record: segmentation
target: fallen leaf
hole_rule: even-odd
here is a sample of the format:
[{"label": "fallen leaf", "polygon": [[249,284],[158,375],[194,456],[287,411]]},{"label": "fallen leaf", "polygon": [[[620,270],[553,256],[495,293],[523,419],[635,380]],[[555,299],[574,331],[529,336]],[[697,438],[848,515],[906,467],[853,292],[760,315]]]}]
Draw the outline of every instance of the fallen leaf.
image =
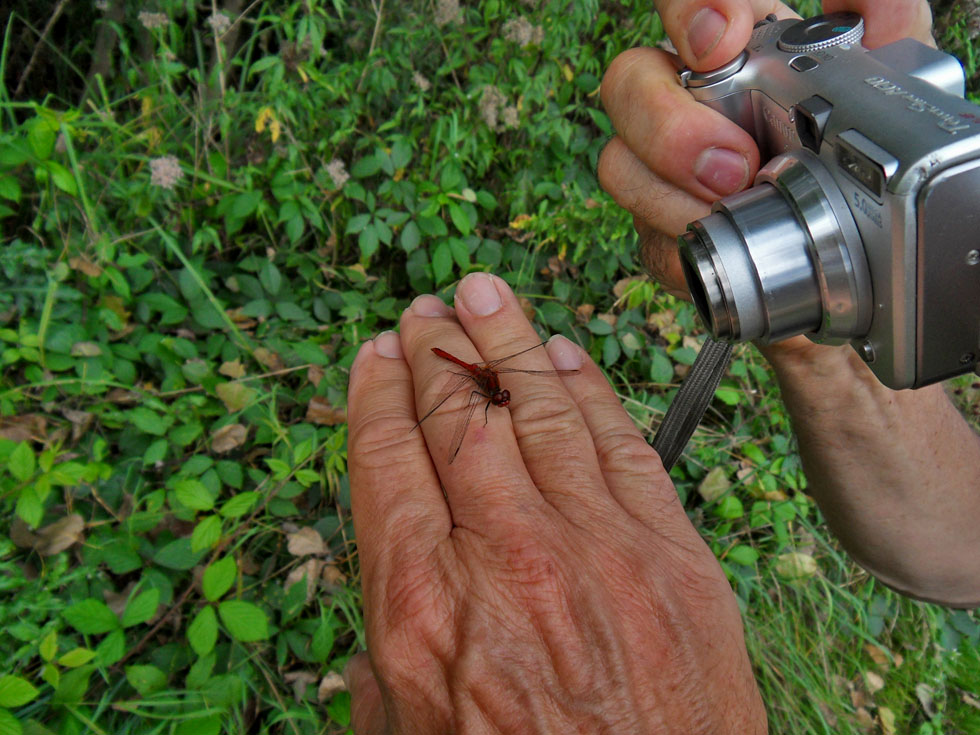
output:
[{"label": "fallen leaf", "polygon": [[307,371],[307,379],[316,387],[318,387],[325,374],[322,368],[311,364]]},{"label": "fallen leaf", "polygon": [[692,349],[696,352],[700,352],[702,344],[696,337],[689,335],[685,335],[682,340],[683,347]]},{"label": "fallen leaf", "polygon": [[26,522],[22,520],[19,516],[15,516],[11,524],[9,535],[12,542],[19,548],[34,548],[37,541],[37,537],[30,529]]},{"label": "fallen leaf", "polygon": [[882,730],[882,735],[895,735],[896,731],[895,720],[895,715],[893,711],[886,707],[879,707],[877,712],[879,724]]},{"label": "fallen leaf", "polygon": [[774,568],[778,576],[788,580],[798,580],[808,578],[814,576],[817,571],[817,562],[812,556],[805,554],[793,552],[777,556]]},{"label": "fallen leaf", "polygon": [[114,388],[108,393],[106,397],[109,402],[117,404],[130,404],[138,402],[141,399],[139,393],[119,388]]},{"label": "fallen leaf", "polygon": [[890,658],[888,652],[884,649],[872,643],[868,643],[863,647],[870,657],[879,668],[888,669],[890,665]]},{"label": "fallen leaf", "polygon": [[698,491],[702,498],[707,502],[713,502],[722,496],[730,489],[731,485],[724,468],[720,466],[716,466],[707,474],[698,487]]},{"label": "fallen leaf", "polygon": [[648,280],[646,276],[631,276],[619,280],[613,287],[612,291],[615,297],[619,299],[630,290],[631,285],[638,282],[642,283]]},{"label": "fallen leaf", "polygon": [[326,563],[322,560],[314,558],[310,558],[303,563],[291,570],[285,581],[285,587],[288,589],[305,578],[306,582],[306,603],[311,602],[317,590],[317,584],[320,578],[321,569]]},{"label": "fallen leaf", "polygon": [[21,416],[0,417],[0,437],[12,441],[17,442],[44,441],[46,433],[46,418],[39,414],[28,414]]},{"label": "fallen leaf", "polygon": [[315,674],[305,671],[298,671],[294,672],[288,672],[284,674],[284,681],[293,685],[294,697],[297,704],[301,704],[305,696],[306,687],[316,683],[317,679]]},{"label": "fallen leaf", "polygon": [[610,313],[601,313],[595,316],[600,320],[605,322],[614,328],[616,326],[618,319],[617,315]]},{"label": "fallen leaf", "polygon": [[855,713],[857,722],[862,727],[866,729],[873,727],[874,721],[869,711],[863,707],[859,707]]},{"label": "fallen leaf", "polygon": [[333,697],[337,693],[348,690],[341,675],[336,672],[328,672],[321,680],[318,688],[317,697],[318,701],[322,703]]},{"label": "fallen leaf", "polygon": [[878,674],[872,671],[864,672],[864,680],[869,693],[872,695],[884,688],[885,684],[884,679]]},{"label": "fallen leaf", "polygon": [[82,516],[78,514],[72,514],[39,529],[36,533],[37,541],[34,547],[41,556],[51,556],[60,552],[75,544],[84,542],[84,534],[85,522]]},{"label": "fallen leaf", "polygon": [[591,319],[596,307],[591,304],[581,304],[575,309],[576,321],[581,324],[587,324]]},{"label": "fallen leaf", "polygon": [[335,408],[324,398],[317,396],[313,396],[310,401],[306,415],[305,420],[318,424],[332,426],[341,424],[346,421],[346,410]]},{"label": "fallen leaf", "polygon": [[246,376],[246,371],[240,360],[236,359],[237,360],[222,363],[218,370],[219,374],[236,380]]},{"label": "fallen leaf", "polygon": [[94,420],[94,414],[89,412],[81,411],[66,408],[62,408],[62,415],[70,421],[72,425],[72,439],[75,443],[87,432]]},{"label": "fallen leaf", "polygon": [[136,585],[136,581],[131,581],[127,586],[118,593],[110,588],[105,588],[101,591],[106,605],[118,616],[122,616],[128,603],[132,591]]},{"label": "fallen leaf", "polygon": [[934,704],[934,689],[926,683],[920,683],[915,686],[916,696],[926,715],[930,718],[935,717],[937,713]]},{"label": "fallen leaf", "polygon": [[83,257],[73,257],[68,260],[69,267],[73,270],[81,272],[87,276],[94,278],[101,276],[103,272],[102,268]]},{"label": "fallen leaf", "polygon": [[238,382],[227,382],[216,385],[215,391],[230,413],[235,413],[250,405],[256,394],[254,390],[249,388],[243,384]]},{"label": "fallen leaf", "polygon": [[535,318],[535,310],[532,302],[525,297],[519,297],[518,301],[522,311],[525,316],[529,321],[533,321]]},{"label": "fallen leaf", "polygon": [[343,585],[346,581],[346,577],[334,564],[327,564],[322,570],[321,577],[329,586],[338,586]]},{"label": "fallen leaf", "polygon": [[241,424],[236,423],[228,425],[222,427],[215,432],[212,442],[212,450],[217,453],[226,453],[240,446],[245,442],[247,435],[247,428]]},{"label": "fallen leaf", "polygon": [[312,555],[324,555],[327,551],[325,544],[319,533],[311,527],[304,527],[295,533],[287,535],[287,548],[290,554],[295,556]]},{"label": "fallen leaf", "polygon": [[275,371],[283,369],[285,365],[280,356],[276,353],[264,347],[258,347],[253,352],[253,357],[261,364],[269,370]]}]

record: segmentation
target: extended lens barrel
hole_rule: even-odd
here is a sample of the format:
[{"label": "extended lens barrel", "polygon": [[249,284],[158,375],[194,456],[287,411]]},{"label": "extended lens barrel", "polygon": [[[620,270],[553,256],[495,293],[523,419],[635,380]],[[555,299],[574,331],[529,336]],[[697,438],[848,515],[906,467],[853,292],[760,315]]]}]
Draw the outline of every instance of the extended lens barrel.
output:
[{"label": "extended lens barrel", "polygon": [[758,340],[766,344],[804,333],[816,340],[844,340],[865,335],[870,325],[872,310],[871,284],[864,250],[854,220],[833,178],[816,156],[804,150],[778,156],[761,171],[753,188],[725,198],[715,204],[712,214],[690,224],[679,240],[682,264],[694,303],[714,338],[734,342]]}]

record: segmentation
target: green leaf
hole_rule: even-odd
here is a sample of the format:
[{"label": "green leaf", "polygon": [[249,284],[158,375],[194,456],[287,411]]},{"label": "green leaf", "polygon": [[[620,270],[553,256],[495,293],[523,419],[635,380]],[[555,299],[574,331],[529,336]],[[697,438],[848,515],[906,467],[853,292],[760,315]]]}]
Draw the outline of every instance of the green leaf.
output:
[{"label": "green leaf", "polygon": [[22,725],[11,713],[4,709],[0,709],[0,735],[23,735]]},{"label": "green leaf", "polygon": [[24,481],[29,479],[33,476],[36,466],[35,456],[33,451],[30,446],[26,441],[21,441],[9,456],[7,460],[7,467],[9,471],[17,480]]},{"label": "green leaf", "polygon": [[28,141],[32,151],[37,158],[41,160],[46,160],[51,156],[54,150],[56,139],[55,132],[50,123],[42,117],[39,116],[34,118],[27,123],[28,133]]},{"label": "green leaf", "polygon": [[86,648],[78,647],[58,658],[58,663],[63,666],[69,668],[75,668],[87,664],[96,656],[96,652]]},{"label": "green leaf", "polygon": [[437,284],[445,281],[452,272],[453,264],[452,254],[449,242],[443,239],[436,247],[432,254],[432,259],[433,273]]},{"label": "green leaf", "polygon": [[335,633],[330,621],[327,617],[321,617],[320,623],[313,635],[311,641],[311,652],[313,656],[318,662],[323,663],[327,661],[335,640]]},{"label": "green leaf", "polygon": [[612,334],[613,330],[613,326],[606,321],[594,317],[586,326],[589,331],[593,334],[601,336]]},{"label": "green leaf", "polygon": [[733,406],[738,404],[742,393],[736,389],[722,386],[715,390],[715,397],[727,405]]},{"label": "green leaf", "polygon": [[129,601],[122,616],[122,624],[125,629],[148,621],[153,617],[159,604],[160,594],[159,589],[151,588],[141,593]]},{"label": "green leaf", "polygon": [[67,671],[62,677],[53,697],[54,704],[72,704],[82,701],[88,689],[90,676],[95,669],[95,665],[88,665]]},{"label": "green leaf", "polygon": [[197,656],[205,656],[213,650],[217,639],[218,631],[216,614],[213,607],[209,605],[201,609],[187,628],[187,639]]},{"label": "green leaf", "polygon": [[357,178],[365,178],[374,175],[381,169],[382,161],[380,157],[375,154],[371,154],[360,159],[351,167],[351,174]]},{"label": "green leaf", "polygon": [[13,175],[4,175],[0,177],[0,198],[19,203],[21,196],[21,189],[19,183]]},{"label": "green leaf", "polygon": [[19,495],[15,510],[17,516],[21,518],[27,525],[33,528],[40,526],[44,513],[44,508],[42,500],[38,496],[33,486],[23,487]]},{"label": "green leaf", "polygon": [[103,667],[111,666],[121,660],[126,650],[126,638],[123,630],[115,630],[107,635],[102,641],[96,649],[97,662]]},{"label": "green leaf", "polygon": [[127,412],[128,419],[142,432],[157,436],[163,436],[174,422],[174,418],[168,415],[161,416],[150,409],[145,407],[138,407]]},{"label": "green leaf", "polygon": [[215,714],[208,716],[182,720],[176,727],[173,735],[220,735],[225,716],[221,714]]},{"label": "green leaf", "polygon": [[239,194],[233,197],[229,209],[229,213],[233,218],[243,219],[252,214],[256,209],[262,198],[262,191],[247,191]]},{"label": "green leaf", "polygon": [[210,491],[200,480],[194,479],[185,479],[177,482],[175,489],[175,494],[178,501],[187,508],[200,511],[207,511],[213,508],[215,500],[215,494]]},{"label": "green leaf", "polygon": [[410,220],[403,228],[400,237],[400,245],[405,252],[411,252],[417,248],[421,241],[421,232],[419,226],[414,220]]},{"label": "green leaf", "polygon": [[472,230],[472,224],[469,217],[463,209],[451,201],[448,206],[450,217],[456,227],[464,236],[469,235]]},{"label": "green leaf", "polygon": [[199,521],[192,532],[191,539],[191,551],[195,553],[213,548],[221,538],[222,526],[221,518],[216,515],[209,515]]},{"label": "green leaf", "polygon": [[280,272],[276,266],[270,260],[265,260],[259,274],[259,280],[264,289],[272,296],[277,295],[281,289],[282,279]]},{"label": "green leaf", "polygon": [[224,504],[220,510],[220,514],[226,518],[233,518],[240,517],[249,512],[259,499],[259,493],[255,491],[247,491],[234,496]]},{"label": "green leaf", "polygon": [[64,610],[62,614],[66,621],[81,634],[100,634],[109,632],[119,627],[119,621],[117,617],[108,606],[97,600],[89,598],[73,605]]},{"label": "green leaf", "polygon": [[222,622],[234,639],[241,642],[254,642],[267,639],[269,635],[268,630],[268,622],[265,612],[255,604],[244,601],[233,600],[222,602],[219,606],[219,614]]},{"label": "green leaf", "polygon": [[234,584],[237,574],[237,566],[233,557],[227,556],[213,563],[205,570],[202,581],[202,588],[206,599],[213,602],[223,596]]},{"label": "green leaf", "polygon": [[717,516],[724,519],[729,520],[740,518],[744,515],[744,508],[742,503],[738,498],[730,494],[721,499],[718,503],[714,511]]},{"label": "green leaf", "polygon": [[42,659],[47,662],[51,661],[57,653],[57,631],[50,631],[41,641],[39,647],[39,653]]},{"label": "green leaf", "polygon": [[145,696],[161,690],[166,687],[166,676],[163,671],[156,667],[151,665],[135,665],[126,668],[126,678],[129,683],[140,695]]},{"label": "green leaf", "polygon": [[191,539],[185,537],[173,541],[160,548],[152,558],[155,563],[166,568],[177,570],[188,570],[194,567],[200,560],[204,553],[203,551],[196,552],[191,549]]},{"label": "green leaf", "polygon": [[358,242],[362,257],[367,258],[371,257],[377,250],[380,242],[379,235],[376,224],[372,223],[365,228],[359,235]]},{"label": "green leaf", "polygon": [[5,675],[0,678],[0,707],[11,708],[16,708],[24,705],[36,698],[39,692],[35,687],[26,680],[20,677],[12,675]]},{"label": "green leaf", "polygon": [[69,169],[53,160],[49,160],[44,164],[48,171],[55,186],[71,196],[78,196],[78,187],[76,179]]},{"label": "green leaf", "polygon": [[755,549],[747,545],[739,544],[730,549],[725,558],[744,566],[752,566],[759,559],[760,553]]}]

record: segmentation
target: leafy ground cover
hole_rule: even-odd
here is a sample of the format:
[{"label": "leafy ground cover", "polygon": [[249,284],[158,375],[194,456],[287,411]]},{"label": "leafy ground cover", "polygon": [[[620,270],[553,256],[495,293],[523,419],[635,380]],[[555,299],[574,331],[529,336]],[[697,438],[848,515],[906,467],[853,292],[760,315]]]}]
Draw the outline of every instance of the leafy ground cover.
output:
[{"label": "leafy ground cover", "polygon": [[[347,369],[361,341],[396,323],[399,311],[420,291],[450,297],[456,280],[471,270],[492,270],[512,284],[543,334],[560,332],[584,345],[607,372],[636,421],[651,433],[700,345],[693,311],[638,275],[630,220],[600,191],[592,171],[610,126],[596,94],[603,70],[620,50],[663,38],[648,2],[490,0],[481,4],[225,0],[221,4],[163,0],[151,8],[122,0],[84,3],[13,1],[4,22],[0,72],[0,591],[0,734],[161,733],[346,733],[350,703],[337,674],[363,643],[355,540],[350,523],[344,412]],[[748,640],[775,733],[971,733],[980,731],[980,628],[974,615],[903,600],[865,576],[827,538],[806,488],[787,416],[767,367],[751,348],[740,348],[708,420],[673,476],[691,517],[728,573],[744,614]],[[953,50],[971,49],[972,14],[945,7],[943,36]],[[963,404],[975,407],[975,390],[960,381]]]}]

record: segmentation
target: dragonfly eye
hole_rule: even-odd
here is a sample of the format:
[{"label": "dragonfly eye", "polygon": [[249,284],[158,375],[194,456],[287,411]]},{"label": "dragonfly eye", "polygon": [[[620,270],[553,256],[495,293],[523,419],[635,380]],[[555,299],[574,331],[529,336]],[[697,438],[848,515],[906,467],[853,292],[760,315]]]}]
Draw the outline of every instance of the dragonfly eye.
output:
[{"label": "dragonfly eye", "polygon": [[495,394],[494,397],[493,404],[499,406],[505,406],[509,404],[510,400],[510,394],[508,390],[502,390]]}]

